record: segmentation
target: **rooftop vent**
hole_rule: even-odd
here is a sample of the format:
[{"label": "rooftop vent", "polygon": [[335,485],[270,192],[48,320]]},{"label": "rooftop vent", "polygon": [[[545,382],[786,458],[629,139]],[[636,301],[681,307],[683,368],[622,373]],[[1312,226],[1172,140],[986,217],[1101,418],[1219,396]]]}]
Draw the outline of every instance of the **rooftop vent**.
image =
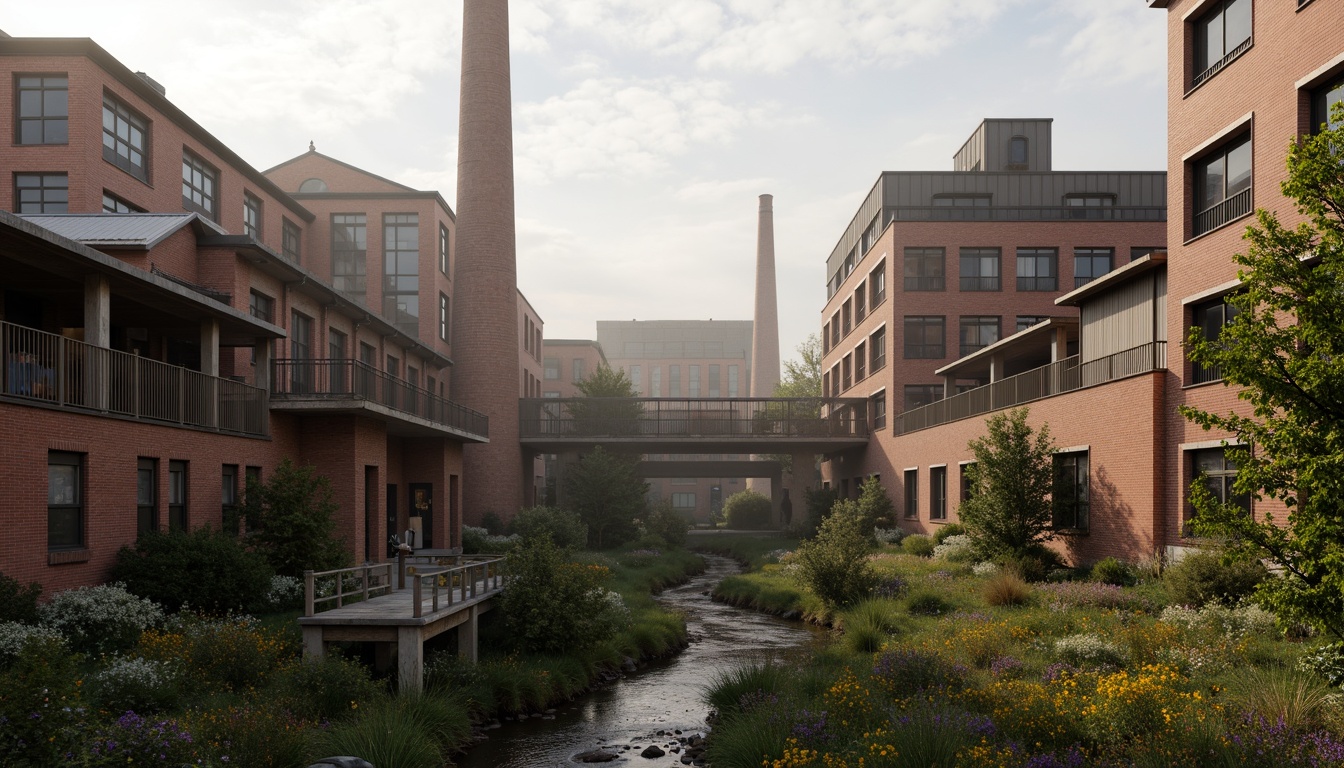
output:
[{"label": "rooftop vent", "polygon": [[166,97],[166,88],[143,71],[138,71],[134,73],[146,83],[161,95]]}]

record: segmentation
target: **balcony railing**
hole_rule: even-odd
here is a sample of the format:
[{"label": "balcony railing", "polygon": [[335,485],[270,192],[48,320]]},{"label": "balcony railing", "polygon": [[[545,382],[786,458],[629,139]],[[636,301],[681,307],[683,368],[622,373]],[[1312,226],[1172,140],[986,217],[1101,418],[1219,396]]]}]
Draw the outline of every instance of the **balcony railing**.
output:
[{"label": "balcony railing", "polygon": [[634,437],[750,437],[755,436],[864,437],[868,434],[866,411],[868,401],[862,398],[746,398],[701,399],[656,398],[544,398],[520,400],[520,431],[523,438],[566,437],[627,438]]},{"label": "balcony railing", "polygon": [[1166,365],[1165,342],[1152,342],[1080,365],[1079,357],[1075,356],[1038,368],[905,412],[894,419],[894,434],[903,434],[1077,390],[1144,373],[1164,369]]},{"label": "balcony railing", "polygon": [[1248,187],[1195,215],[1193,235],[1197,236],[1217,228],[1230,221],[1250,213],[1252,189]]},{"label": "balcony railing", "polygon": [[359,361],[335,359],[276,359],[272,367],[272,399],[276,401],[303,400],[358,400],[380,404],[392,410],[473,435],[488,436],[488,416],[453,402]]},{"label": "balcony railing", "polygon": [[890,209],[895,220],[906,221],[1062,221],[1079,219],[1113,221],[1166,221],[1166,208],[1162,206],[1109,206],[1090,208],[1074,206],[1003,206],[981,207],[915,206],[901,206]]},{"label": "balcony railing", "polygon": [[1216,62],[1203,71],[1194,76],[1191,83],[1191,89],[1197,87],[1218,73],[1230,63],[1252,46],[1252,38],[1248,36],[1245,40],[1240,43]]},{"label": "balcony railing", "polygon": [[69,410],[128,417],[149,422],[206,429],[252,436],[265,436],[269,432],[267,392],[259,388],[129,354],[100,347],[18,325],[0,322],[0,399],[42,403]]}]

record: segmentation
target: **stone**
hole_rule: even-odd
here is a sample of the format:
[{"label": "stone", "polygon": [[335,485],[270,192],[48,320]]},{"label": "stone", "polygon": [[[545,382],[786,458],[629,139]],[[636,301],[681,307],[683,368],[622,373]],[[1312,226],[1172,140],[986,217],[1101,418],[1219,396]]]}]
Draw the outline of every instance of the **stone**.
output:
[{"label": "stone", "polygon": [[641,752],[641,757],[651,759],[662,757],[667,753],[656,745],[650,745]]},{"label": "stone", "polygon": [[578,762],[585,763],[605,763],[615,760],[619,757],[618,753],[609,751],[604,749],[594,749],[575,755],[573,759]]},{"label": "stone", "polygon": [[322,759],[308,768],[375,768],[372,764],[360,758],[352,756],[335,756]]}]

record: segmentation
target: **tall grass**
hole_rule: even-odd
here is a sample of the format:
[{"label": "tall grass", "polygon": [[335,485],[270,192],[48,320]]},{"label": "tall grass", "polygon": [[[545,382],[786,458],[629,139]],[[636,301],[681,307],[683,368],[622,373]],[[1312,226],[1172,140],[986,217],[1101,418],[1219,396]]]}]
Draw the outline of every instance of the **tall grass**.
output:
[{"label": "tall grass", "polygon": [[719,672],[714,675],[704,693],[703,700],[719,713],[720,717],[731,716],[744,710],[744,704],[759,698],[779,697],[786,690],[790,682],[791,672],[779,664],[769,661],[762,661]]},{"label": "tall grass", "polygon": [[1334,706],[1331,697],[1334,690],[1313,676],[1292,669],[1276,668],[1248,668],[1241,671],[1234,680],[1229,692],[1246,709],[1259,715],[1272,723],[1282,721],[1287,727],[1297,730],[1306,730],[1322,726]]},{"label": "tall grass", "polygon": [[696,550],[726,556],[746,564],[753,570],[758,570],[767,563],[775,561],[771,553],[781,550],[795,550],[800,540],[795,537],[776,535],[759,536],[738,534],[707,534],[690,536],[688,544]]},{"label": "tall grass", "polygon": [[361,717],[349,723],[336,726],[318,738],[321,751],[327,754],[358,755],[375,765],[399,768],[442,768],[446,761],[444,755],[446,750],[465,742],[471,730],[467,707],[460,701],[433,692],[381,698],[368,703]]}]

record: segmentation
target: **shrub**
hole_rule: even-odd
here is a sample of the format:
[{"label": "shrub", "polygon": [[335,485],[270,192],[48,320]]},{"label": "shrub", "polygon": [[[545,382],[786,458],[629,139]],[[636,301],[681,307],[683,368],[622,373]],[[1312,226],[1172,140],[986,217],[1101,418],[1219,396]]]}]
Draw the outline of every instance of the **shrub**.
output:
[{"label": "shrub", "polygon": [[1244,558],[1230,558],[1219,551],[1202,551],[1189,554],[1173,566],[1167,568],[1163,578],[1173,603],[1200,606],[1213,601],[1235,603],[1251,594],[1259,584],[1268,577],[1268,571],[1260,561]]},{"label": "shrub", "polygon": [[903,551],[908,554],[920,557],[932,557],[935,546],[930,538],[921,534],[916,534],[905,537],[901,543]]},{"label": "shrub", "polygon": [[512,520],[512,531],[525,540],[548,535],[553,543],[561,549],[581,549],[587,543],[588,531],[587,526],[575,512],[551,507],[539,506],[521,510]]},{"label": "shrub", "polygon": [[1031,589],[1027,583],[1014,573],[1008,571],[1004,571],[990,578],[983,587],[984,598],[989,605],[996,606],[1011,606],[1024,605],[1030,601]]},{"label": "shrub", "polygon": [[303,607],[305,596],[305,586],[303,581],[294,577],[277,575],[272,577],[269,589],[263,602],[262,609],[268,612],[275,612],[292,610]]},{"label": "shrub", "polygon": [[93,587],[82,587],[58,593],[39,609],[42,624],[60,632],[67,640],[74,651],[93,655],[127,650],[136,644],[142,632],[161,623],[164,617],[162,609],[155,602],[133,595],[122,584],[113,584]]},{"label": "shrub", "polygon": [[267,482],[249,480],[241,513],[255,530],[249,540],[255,543],[278,574],[302,578],[304,570],[322,571],[345,567],[351,560],[344,541],[337,536],[334,516],[339,509],[329,481],[311,466],[299,467],[286,458],[278,465]]},{"label": "shrub", "polygon": [[874,528],[874,535],[879,544],[888,545],[899,545],[906,534],[904,530],[898,527],[890,528]]},{"label": "shrub", "polygon": [[953,606],[935,591],[920,591],[911,595],[907,603],[908,612],[915,615],[932,616],[937,616],[945,614],[953,610]]},{"label": "shrub", "polygon": [[265,628],[252,616],[230,616],[215,618],[179,615],[163,629],[146,631],[137,650],[142,657],[155,660],[183,662],[184,685],[190,685],[193,692],[205,694],[220,692],[241,692],[251,688],[265,687],[274,671],[285,661],[295,656],[297,651],[280,632]]},{"label": "shrub", "polygon": [[1336,641],[1318,647],[1310,651],[1304,652],[1298,660],[1297,668],[1301,671],[1318,675],[1330,685],[1334,687],[1344,687],[1344,642]]},{"label": "shrub", "polygon": [[9,622],[16,622],[24,624],[38,624],[37,602],[42,590],[42,586],[34,582],[23,586],[18,580],[0,573],[0,623]]},{"label": "shrub", "polygon": [[944,537],[942,543],[935,544],[932,557],[954,563],[963,562],[969,562],[975,559],[975,555],[970,537],[964,534]]},{"label": "shrub", "polygon": [[872,675],[876,683],[892,695],[905,698],[927,689],[959,685],[961,681],[961,673],[946,663],[935,653],[909,648],[899,648],[884,652],[875,659]]},{"label": "shrub", "polygon": [[164,711],[174,705],[178,696],[178,672],[174,663],[134,657],[119,657],[91,677],[90,692],[94,700],[105,710],[111,712],[126,712],[133,711],[145,714]]},{"label": "shrub", "polygon": [[961,504],[958,514],[981,559],[990,559],[1002,555],[1023,555],[1032,547],[1054,538],[1051,496],[1054,478],[1053,465],[1054,448],[1047,425],[1035,432],[1027,423],[1028,409],[1023,408],[992,415],[986,421],[987,436],[970,441],[969,446],[975,456],[975,464],[968,468],[972,496]]},{"label": "shrub", "polygon": [[1079,667],[1123,667],[1127,662],[1127,652],[1119,646],[1104,640],[1096,634],[1082,633],[1059,639],[1055,643],[1055,652],[1061,661]]},{"label": "shrub", "polygon": [[875,475],[865,480],[860,487],[860,494],[857,501],[858,511],[863,520],[864,530],[870,534],[878,525],[889,525],[894,522],[895,514],[895,508],[880,480]]},{"label": "shrub", "polygon": [[1056,552],[1042,545],[1028,547],[1023,553],[1001,555],[994,560],[1005,569],[1013,571],[1025,580],[1033,583],[1045,581],[1053,571],[1063,566],[1063,562]]},{"label": "shrub", "polygon": [[485,529],[489,535],[502,536],[506,534],[508,526],[496,511],[488,511],[481,517],[481,527]]},{"label": "shrub", "polygon": [[802,581],[828,606],[834,608],[847,606],[867,596],[878,582],[868,558],[870,545],[864,519],[857,514],[842,510],[834,513],[823,522],[816,536],[801,543],[795,555]]},{"label": "shrub", "polygon": [[948,537],[965,535],[966,531],[965,527],[959,523],[952,523],[939,526],[934,533],[932,538],[935,545],[942,544]]},{"label": "shrub", "polygon": [[247,550],[236,537],[207,527],[188,532],[152,532],[141,535],[133,547],[121,547],[111,577],[124,584],[131,593],[153,600],[174,613],[186,606],[210,612],[249,609],[259,602],[258,596],[267,594],[273,572],[265,557]]},{"label": "shrub", "polygon": [[128,711],[111,724],[99,729],[93,739],[85,747],[85,758],[81,765],[90,768],[118,768],[129,765],[140,766],[181,766],[196,762],[197,750],[190,733],[173,720],[152,720]]},{"label": "shrub", "polygon": [[1092,581],[1124,587],[1133,585],[1136,580],[1134,570],[1126,563],[1114,557],[1108,557],[1099,561],[1092,566],[1090,577]]},{"label": "shrub", "polygon": [[620,628],[622,616],[615,612],[602,583],[610,576],[607,567],[569,562],[548,538],[521,542],[508,559],[509,579],[499,602],[510,640],[520,651],[559,654],[597,644],[611,637]]},{"label": "shrub", "polygon": [[30,640],[37,639],[45,643],[55,643],[65,646],[65,637],[58,631],[47,626],[23,624],[16,622],[5,622],[0,624],[0,668],[4,667],[18,657],[21,650]]},{"label": "shrub", "polygon": [[468,554],[505,554],[512,550],[521,538],[515,534],[507,536],[492,534],[485,527],[463,526],[462,531],[463,553]]},{"label": "shrub", "polygon": [[294,714],[313,721],[335,721],[345,719],[358,711],[358,703],[374,700],[384,692],[382,685],[372,680],[368,670],[364,665],[330,653],[319,659],[292,660],[281,667],[275,675],[269,690],[272,700]]},{"label": "shrub", "polygon": [[839,500],[838,489],[829,488],[809,489],[804,490],[806,516],[800,526],[800,534],[805,537],[810,537],[815,534],[824,519],[829,515],[835,504]]},{"label": "shrub", "polygon": [[579,461],[566,470],[565,480],[567,505],[578,513],[588,527],[589,546],[598,549],[614,547],[637,537],[634,521],[646,512],[649,486],[638,474],[638,456],[607,451],[599,446],[580,457]]},{"label": "shrub", "polygon": [[685,545],[687,535],[690,525],[687,516],[675,510],[669,501],[664,500],[652,506],[641,522],[642,533],[658,537],[668,545],[674,547],[681,547]]},{"label": "shrub", "polygon": [[70,654],[60,640],[49,637],[33,637],[26,642],[11,665],[0,674],[0,756],[0,765],[41,767],[68,765],[67,754],[75,749],[79,736],[77,727],[85,714],[80,700],[80,657]]},{"label": "shrub", "polygon": [[1276,623],[1274,616],[1256,605],[1247,603],[1231,608],[1215,602],[1198,609],[1182,606],[1169,606],[1162,611],[1160,618],[1164,622],[1192,629],[1209,631],[1230,639],[1239,639],[1249,635],[1269,635],[1274,631]]},{"label": "shrub", "polygon": [[725,525],[730,529],[757,530],[770,527],[773,516],[771,500],[766,496],[751,490],[744,490],[729,497],[724,504]]}]

